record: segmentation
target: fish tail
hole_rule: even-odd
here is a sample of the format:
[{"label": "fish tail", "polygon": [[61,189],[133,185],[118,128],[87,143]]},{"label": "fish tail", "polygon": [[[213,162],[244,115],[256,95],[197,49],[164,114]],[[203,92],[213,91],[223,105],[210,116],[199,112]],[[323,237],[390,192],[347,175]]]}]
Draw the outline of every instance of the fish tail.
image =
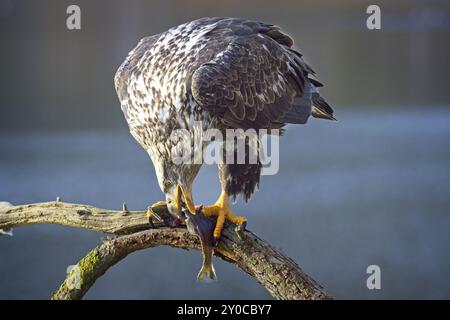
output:
[{"label": "fish tail", "polygon": [[203,247],[203,260],[202,267],[199,272],[197,276],[197,280],[200,281],[215,281],[217,280],[216,271],[212,262],[212,259],[213,249],[208,247]]},{"label": "fish tail", "polygon": [[217,278],[213,264],[212,256],[213,256],[214,249],[211,247],[207,245],[206,245],[203,240],[201,243],[203,260],[201,269],[200,270],[197,276],[197,280],[200,281],[210,282],[218,280],[217,279]]},{"label": "fish tail", "polygon": [[216,281],[217,279],[216,273],[214,267],[212,263],[208,264],[203,264],[197,276],[197,280],[200,281],[206,281],[204,282],[212,281]]}]

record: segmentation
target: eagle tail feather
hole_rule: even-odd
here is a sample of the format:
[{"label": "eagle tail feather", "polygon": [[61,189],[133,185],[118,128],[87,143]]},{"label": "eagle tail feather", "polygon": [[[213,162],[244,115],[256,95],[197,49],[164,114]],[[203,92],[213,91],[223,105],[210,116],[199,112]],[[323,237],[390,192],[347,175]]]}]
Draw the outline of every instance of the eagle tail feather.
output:
[{"label": "eagle tail feather", "polygon": [[331,107],[319,94],[316,93],[312,95],[312,106],[311,115],[316,118],[319,118],[328,120],[332,120],[336,121],[336,119],[333,115],[333,110]]},{"label": "eagle tail feather", "polygon": [[304,96],[296,97],[293,102],[292,108],[289,109],[282,117],[281,121],[285,123],[298,124],[305,124],[311,114],[311,96],[305,94]]}]

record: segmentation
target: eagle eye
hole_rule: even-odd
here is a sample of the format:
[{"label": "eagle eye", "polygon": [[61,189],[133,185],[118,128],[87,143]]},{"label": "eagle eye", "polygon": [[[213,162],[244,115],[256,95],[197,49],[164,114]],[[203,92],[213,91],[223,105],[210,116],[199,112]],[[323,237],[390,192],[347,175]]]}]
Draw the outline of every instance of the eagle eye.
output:
[{"label": "eagle eye", "polygon": [[166,180],[163,182],[164,188],[165,189],[167,190],[172,188],[174,184],[173,182],[169,180]]}]

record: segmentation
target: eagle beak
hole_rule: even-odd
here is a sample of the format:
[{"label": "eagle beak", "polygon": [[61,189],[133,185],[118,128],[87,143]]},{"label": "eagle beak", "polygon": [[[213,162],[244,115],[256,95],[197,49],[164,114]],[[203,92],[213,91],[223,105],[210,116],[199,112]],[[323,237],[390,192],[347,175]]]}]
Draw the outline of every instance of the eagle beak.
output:
[{"label": "eagle beak", "polygon": [[177,208],[180,210],[185,206],[193,216],[196,212],[194,202],[193,204],[191,192],[184,189],[179,183],[177,186],[177,198],[176,196],[177,202]]}]

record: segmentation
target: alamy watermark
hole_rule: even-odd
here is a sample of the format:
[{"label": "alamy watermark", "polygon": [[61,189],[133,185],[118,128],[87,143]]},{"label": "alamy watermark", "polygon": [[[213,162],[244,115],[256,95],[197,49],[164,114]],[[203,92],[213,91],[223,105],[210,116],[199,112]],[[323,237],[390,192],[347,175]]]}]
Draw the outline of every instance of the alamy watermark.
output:
[{"label": "alamy watermark", "polygon": [[231,129],[221,130],[208,128],[204,130],[202,121],[195,121],[193,125],[190,129],[177,129],[172,131],[171,136],[171,141],[173,146],[171,150],[171,158],[173,163],[177,165],[186,164],[254,164],[261,163],[262,167],[261,175],[273,175],[277,173],[279,169],[279,137],[280,133],[278,129],[245,129]]},{"label": "alamy watermark", "polygon": [[366,273],[370,275],[367,279],[366,284],[366,285],[369,290],[373,290],[375,289],[380,290],[381,288],[381,270],[379,266],[377,265],[369,265],[366,270]]},{"label": "alamy watermark", "polygon": [[66,25],[67,29],[72,30],[80,30],[81,28],[81,10],[79,6],[77,5],[69,5],[66,10],[66,13],[69,15],[66,20]]},{"label": "alamy watermark", "polygon": [[370,14],[367,19],[366,21],[366,25],[369,30],[380,30],[381,28],[381,10],[379,6],[377,5],[371,5],[367,7],[366,12],[368,14]]}]

